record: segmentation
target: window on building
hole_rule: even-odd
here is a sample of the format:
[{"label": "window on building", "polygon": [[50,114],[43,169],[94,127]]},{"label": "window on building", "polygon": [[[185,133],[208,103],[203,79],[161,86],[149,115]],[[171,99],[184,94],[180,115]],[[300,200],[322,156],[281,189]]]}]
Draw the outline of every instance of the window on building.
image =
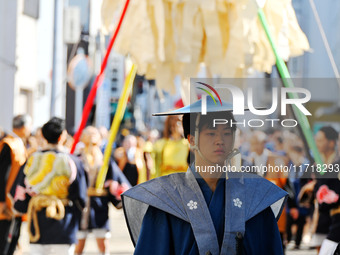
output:
[{"label": "window on building", "polygon": [[35,19],[38,19],[39,17],[39,0],[24,0],[24,5],[23,14],[24,14],[31,17]]},{"label": "window on building", "polygon": [[27,89],[20,89],[19,97],[17,101],[18,102],[16,105],[16,112],[19,114],[28,114],[32,116],[33,103],[32,96],[32,91]]}]

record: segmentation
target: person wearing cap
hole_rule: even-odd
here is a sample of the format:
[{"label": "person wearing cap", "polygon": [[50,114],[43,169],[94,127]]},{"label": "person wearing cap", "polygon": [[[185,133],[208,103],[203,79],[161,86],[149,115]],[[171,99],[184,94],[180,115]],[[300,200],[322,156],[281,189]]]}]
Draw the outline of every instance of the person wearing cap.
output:
[{"label": "person wearing cap", "polygon": [[[239,171],[225,171],[230,164],[231,158],[239,152],[234,148],[235,126],[230,124],[234,120],[231,104],[221,101],[221,105],[216,105],[212,99],[207,98],[207,115],[201,114],[201,100],[190,105],[174,111],[155,115],[162,115],[183,114],[183,127],[185,136],[195,154],[195,161],[188,169],[186,173],[177,173],[157,178],[136,186],[123,194],[123,203],[125,215],[130,234],[135,247],[135,254],[215,254],[284,254],[276,221],[280,216],[286,196],[286,192],[270,182],[259,176]],[[227,120],[228,124],[214,125],[216,119]]]}]

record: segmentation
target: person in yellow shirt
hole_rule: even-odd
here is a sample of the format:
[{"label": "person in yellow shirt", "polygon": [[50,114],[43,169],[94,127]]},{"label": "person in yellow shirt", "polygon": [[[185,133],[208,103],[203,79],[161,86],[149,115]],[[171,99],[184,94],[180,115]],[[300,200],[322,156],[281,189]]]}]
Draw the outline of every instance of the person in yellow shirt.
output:
[{"label": "person in yellow shirt", "polygon": [[172,173],[181,172],[186,172],[188,165],[187,161],[189,150],[189,145],[186,139],[183,138],[183,129],[181,124],[181,120],[179,116],[171,115],[166,118],[165,125],[163,132],[163,138],[159,140],[154,144],[155,158],[155,177],[167,175]]}]

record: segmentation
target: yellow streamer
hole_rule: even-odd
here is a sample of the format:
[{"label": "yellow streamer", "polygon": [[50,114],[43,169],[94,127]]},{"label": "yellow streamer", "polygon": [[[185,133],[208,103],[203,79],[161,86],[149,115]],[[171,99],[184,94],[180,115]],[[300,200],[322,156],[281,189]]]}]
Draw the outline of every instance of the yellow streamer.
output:
[{"label": "yellow streamer", "polygon": [[117,110],[111,125],[110,132],[109,140],[104,153],[104,161],[102,166],[99,171],[98,176],[96,182],[96,189],[103,189],[104,184],[105,180],[112,151],[112,146],[115,139],[121,122],[123,118],[127,103],[128,97],[131,91],[133,82],[134,81],[137,69],[134,63],[131,68],[130,72],[126,79],[120,98],[118,102]]}]

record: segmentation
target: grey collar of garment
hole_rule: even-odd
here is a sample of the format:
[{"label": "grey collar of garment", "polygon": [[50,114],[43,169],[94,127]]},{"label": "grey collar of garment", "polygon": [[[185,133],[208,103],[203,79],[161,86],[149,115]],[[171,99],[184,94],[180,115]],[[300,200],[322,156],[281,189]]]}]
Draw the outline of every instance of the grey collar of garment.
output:
[{"label": "grey collar of garment", "polygon": [[276,218],[278,219],[282,211],[286,196],[286,192],[267,180],[256,175],[238,172],[234,173],[228,173],[228,179],[226,179],[225,192],[225,222],[223,243],[220,250],[215,229],[208,208],[201,190],[197,182],[197,173],[194,175],[193,171],[189,167],[186,173],[178,173],[154,179],[136,186],[123,194],[123,203],[125,216],[133,243],[136,244],[138,239],[143,219],[149,205],[166,212],[191,224],[195,238],[200,254],[236,254],[236,241],[235,237],[240,234],[244,235],[245,229],[245,222],[270,206]]}]

